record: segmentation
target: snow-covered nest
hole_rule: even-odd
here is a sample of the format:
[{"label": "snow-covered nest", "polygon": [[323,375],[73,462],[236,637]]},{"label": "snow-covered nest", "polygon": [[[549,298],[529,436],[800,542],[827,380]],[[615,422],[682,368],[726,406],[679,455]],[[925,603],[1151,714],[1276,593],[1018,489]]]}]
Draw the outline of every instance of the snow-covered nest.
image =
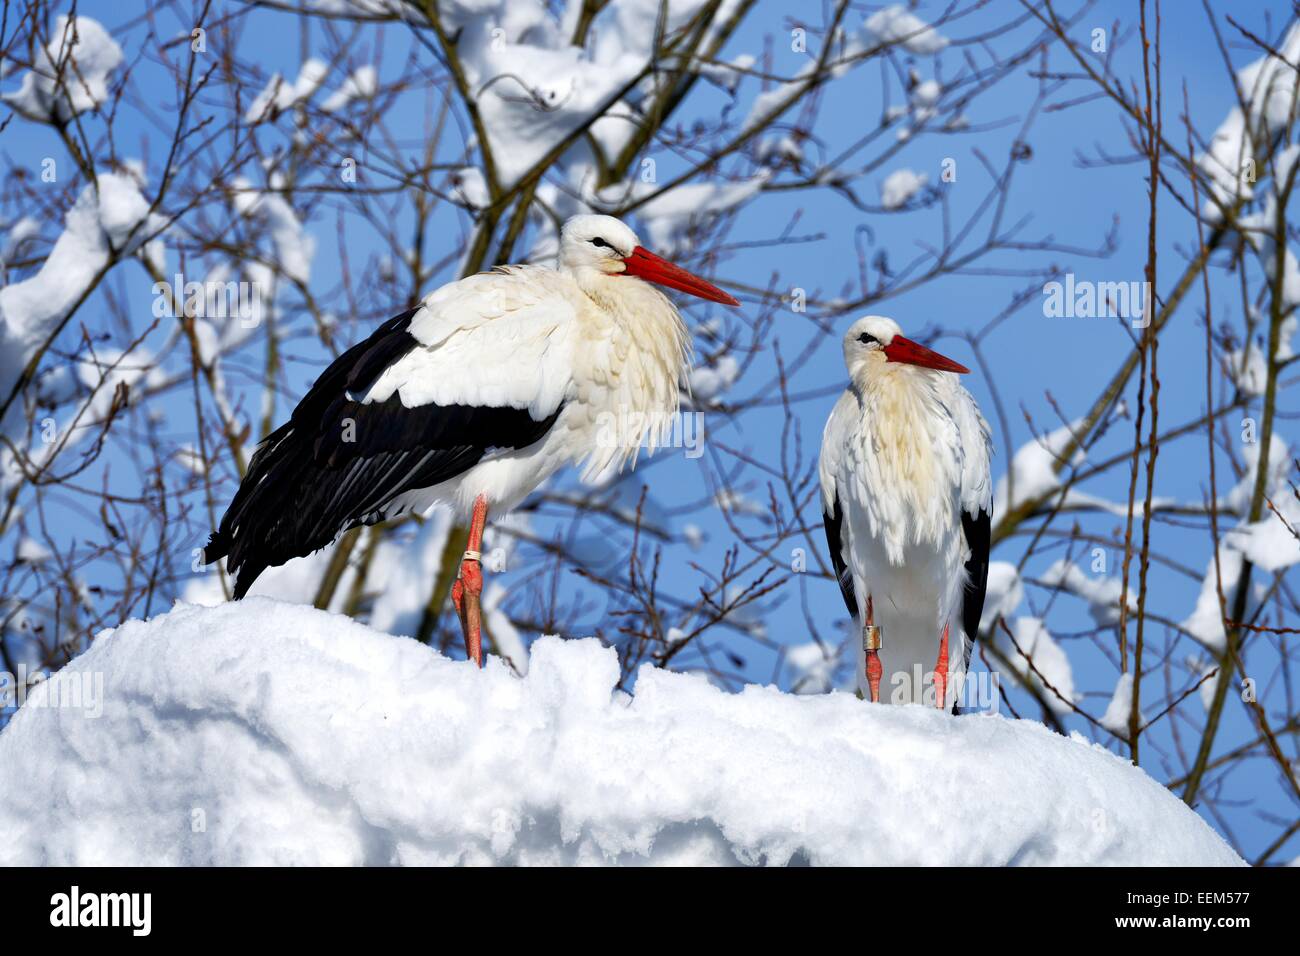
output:
[{"label": "snow-covered nest", "polygon": [[[214,609],[183,605],[149,622],[134,621],[99,636],[90,649],[35,691],[0,737],[0,863],[121,864],[599,863],[1034,864],[1238,864],[1238,857],[1200,818],[1144,773],[1098,747],[1054,735],[1038,724],[987,716],[950,717],[922,707],[867,706],[846,693],[801,698],[762,686],[729,695],[699,677],[643,669],[633,698],[613,690],[619,671],[614,653],[593,641],[537,641],[526,679],[494,660],[481,672],[408,639],[390,637],[337,615],[257,597]],[[83,691],[80,708],[69,706],[73,682]]]}]

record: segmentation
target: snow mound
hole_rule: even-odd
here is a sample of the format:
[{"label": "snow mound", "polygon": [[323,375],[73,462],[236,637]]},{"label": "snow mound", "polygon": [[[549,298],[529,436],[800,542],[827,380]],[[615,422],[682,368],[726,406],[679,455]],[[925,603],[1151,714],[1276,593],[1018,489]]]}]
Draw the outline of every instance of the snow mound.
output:
[{"label": "snow mound", "polygon": [[[613,689],[620,673],[614,653],[596,642],[543,639],[533,645],[529,674],[521,680],[495,659],[481,672],[408,639],[389,637],[340,616],[258,597],[212,609],[183,605],[148,622],[133,621],[100,635],[89,650],[33,691],[0,738],[0,863],[11,864],[768,863],[871,864],[1240,864],[1235,854],[1199,817],[1142,772],[1096,746],[1054,735],[1038,724],[974,715],[955,719],[922,707],[871,707],[844,693],[802,698],[757,685],[729,695],[699,677],[642,669],[634,698]],[[84,692],[75,708],[69,688],[100,685],[102,696]]]}]

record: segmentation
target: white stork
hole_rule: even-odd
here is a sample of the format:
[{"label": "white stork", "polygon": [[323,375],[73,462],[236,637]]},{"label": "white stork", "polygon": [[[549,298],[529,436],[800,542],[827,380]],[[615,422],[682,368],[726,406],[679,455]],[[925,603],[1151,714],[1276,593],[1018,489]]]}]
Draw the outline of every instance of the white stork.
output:
[{"label": "white stork", "polygon": [[[894,700],[949,706],[949,696],[967,671],[984,601],[990,546],[991,490],[989,429],[975,402],[955,374],[969,369],[899,334],[899,325],[887,318],[869,315],[854,322],[842,342],[851,384],[837,402],[826,424],[820,456],[820,477],[825,526],[832,562],[848,609],[863,636],[857,671],[860,691],[878,703],[880,678],[888,676]],[[961,654],[948,655],[948,638],[954,621],[965,634]]]},{"label": "white stork", "polygon": [[[236,494],[205,550],[205,563],[227,557],[227,570],[237,575],[233,597],[241,598],[264,569],[323,548],[348,529],[446,503],[470,519],[468,545],[452,592],[470,656],[481,667],[480,550],[487,512],[511,509],[565,464],[581,464],[586,479],[634,461],[641,446],[653,451],[667,437],[679,404],[679,385],[689,367],[691,338],[675,306],[653,283],[735,307],[737,300],[711,284],[645,250],[629,227],[609,216],[585,215],[568,219],[561,233],[558,268],[523,265],[503,267],[445,285],[338,357],[315,382],[285,423],[260,443]],[[635,435],[611,432],[611,423],[629,423]]]}]

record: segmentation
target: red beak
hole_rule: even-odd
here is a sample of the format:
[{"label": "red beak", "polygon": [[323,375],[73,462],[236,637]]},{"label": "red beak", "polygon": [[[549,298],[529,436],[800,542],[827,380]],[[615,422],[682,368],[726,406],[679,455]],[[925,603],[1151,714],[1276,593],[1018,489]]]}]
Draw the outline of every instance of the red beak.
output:
[{"label": "red beak", "polygon": [[639,246],[624,258],[625,274],[690,294],[700,298],[733,306],[741,304],[735,298],[708,282]]},{"label": "red beak", "polygon": [[969,369],[926,347],[904,337],[896,335],[888,346],[883,349],[888,361],[903,363],[936,370],[965,374],[969,373]]}]

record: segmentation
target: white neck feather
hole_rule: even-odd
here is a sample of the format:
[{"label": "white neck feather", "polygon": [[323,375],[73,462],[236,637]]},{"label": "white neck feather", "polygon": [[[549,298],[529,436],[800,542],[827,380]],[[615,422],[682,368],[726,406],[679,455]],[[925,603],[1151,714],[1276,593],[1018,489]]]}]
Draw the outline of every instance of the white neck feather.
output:
[{"label": "white neck feather", "polygon": [[608,427],[612,415],[618,431],[617,442],[601,442],[584,471],[589,475],[633,461],[643,444],[651,453],[667,439],[679,406],[680,387],[690,366],[691,336],[675,307],[666,296],[647,283],[629,277],[605,276],[582,284],[594,307],[587,311],[580,360],[593,386],[592,409]]},{"label": "white neck feather", "polygon": [[952,422],[945,403],[947,382],[934,373],[908,366],[883,364],[854,375],[854,387],[861,401],[863,417],[864,456],[874,470],[880,487],[889,488],[904,510],[903,514],[887,516],[910,526],[912,540],[925,540],[952,522],[953,489],[960,486],[960,465],[952,454]]}]

